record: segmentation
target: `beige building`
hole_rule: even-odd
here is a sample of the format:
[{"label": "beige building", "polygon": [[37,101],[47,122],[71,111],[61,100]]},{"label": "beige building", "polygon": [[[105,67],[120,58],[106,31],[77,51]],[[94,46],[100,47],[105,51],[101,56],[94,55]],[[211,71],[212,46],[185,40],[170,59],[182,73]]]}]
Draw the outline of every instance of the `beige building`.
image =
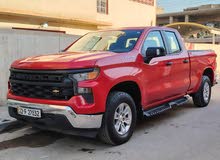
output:
[{"label": "beige building", "polygon": [[70,34],[82,35],[89,31],[94,30],[105,28],[119,27],[130,26],[150,26],[155,25],[156,17],[156,0],[79,0],[13,0],[0,0],[0,28],[27,29],[37,29],[57,31],[61,31]]},{"label": "beige building", "polygon": [[146,26],[155,25],[156,13],[155,0],[0,0],[0,66],[1,70],[0,75],[0,105],[6,103],[6,97],[8,82],[10,64],[15,60],[20,58],[42,54],[58,53],[65,48],[81,35],[87,33],[87,32],[105,28],[121,27],[130,26]]}]

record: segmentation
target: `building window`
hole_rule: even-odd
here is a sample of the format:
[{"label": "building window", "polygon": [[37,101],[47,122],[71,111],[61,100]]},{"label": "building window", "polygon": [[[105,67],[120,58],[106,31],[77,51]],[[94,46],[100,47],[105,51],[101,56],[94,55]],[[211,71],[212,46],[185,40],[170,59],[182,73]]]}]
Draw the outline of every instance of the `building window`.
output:
[{"label": "building window", "polygon": [[108,14],[108,0],[97,0],[97,12],[100,13],[104,14]]},{"label": "building window", "polygon": [[130,1],[135,1],[136,2],[145,4],[149,5],[154,6],[154,0],[132,0]]}]

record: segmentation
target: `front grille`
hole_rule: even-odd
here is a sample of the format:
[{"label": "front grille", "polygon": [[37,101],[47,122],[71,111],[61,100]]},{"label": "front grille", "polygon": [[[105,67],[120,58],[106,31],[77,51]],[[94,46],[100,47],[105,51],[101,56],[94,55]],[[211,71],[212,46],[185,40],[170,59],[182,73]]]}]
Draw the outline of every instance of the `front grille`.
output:
[{"label": "front grille", "polygon": [[32,81],[38,81],[53,82],[61,82],[63,78],[63,75],[56,75],[40,74],[33,74],[21,73],[12,71],[11,74],[10,78],[13,79],[19,80]]},{"label": "front grille", "polygon": [[72,79],[69,78],[69,73],[65,71],[45,71],[25,70],[11,69],[9,81],[10,83],[10,91],[13,95],[26,97],[35,98],[47,99],[62,100],[67,100],[71,98],[74,94],[75,87],[77,87],[77,82]]}]

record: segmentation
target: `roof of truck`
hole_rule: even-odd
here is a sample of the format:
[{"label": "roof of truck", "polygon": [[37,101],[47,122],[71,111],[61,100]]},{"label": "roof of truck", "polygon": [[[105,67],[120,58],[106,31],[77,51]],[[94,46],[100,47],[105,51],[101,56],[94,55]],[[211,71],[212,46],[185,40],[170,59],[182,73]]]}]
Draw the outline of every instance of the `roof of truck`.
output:
[{"label": "roof of truck", "polygon": [[154,29],[163,29],[168,27],[151,26],[141,26],[139,27],[126,27],[114,28],[99,30],[102,31],[110,31],[113,30],[111,31],[116,30],[139,30]]}]

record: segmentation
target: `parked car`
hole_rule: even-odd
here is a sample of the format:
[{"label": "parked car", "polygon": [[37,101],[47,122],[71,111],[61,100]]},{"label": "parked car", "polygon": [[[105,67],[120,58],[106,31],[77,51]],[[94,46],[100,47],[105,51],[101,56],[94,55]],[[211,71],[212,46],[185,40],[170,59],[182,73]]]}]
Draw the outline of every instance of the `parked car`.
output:
[{"label": "parked car", "polygon": [[174,29],[162,27],[139,27],[137,28],[125,28],[114,30],[101,31],[89,33],[79,39],[72,44],[61,53],[39,56],[30,57],[18,60],[11,65],[9,82],[8,99],[9,114],[13,117],[21,121],[27,122],[39,128],[84,136],[99,136],[104,142],[117,145],[127,142],[132,135],[138,118],[145,116],[149,117],[187,102],[189,96],[191,96],[196,107],[204,107],[209,104],[211,96],[211,87],[216,84],[215,69],[216,71],[216,53],[210,50],[187,51],[182,41],[179,33]]}]

